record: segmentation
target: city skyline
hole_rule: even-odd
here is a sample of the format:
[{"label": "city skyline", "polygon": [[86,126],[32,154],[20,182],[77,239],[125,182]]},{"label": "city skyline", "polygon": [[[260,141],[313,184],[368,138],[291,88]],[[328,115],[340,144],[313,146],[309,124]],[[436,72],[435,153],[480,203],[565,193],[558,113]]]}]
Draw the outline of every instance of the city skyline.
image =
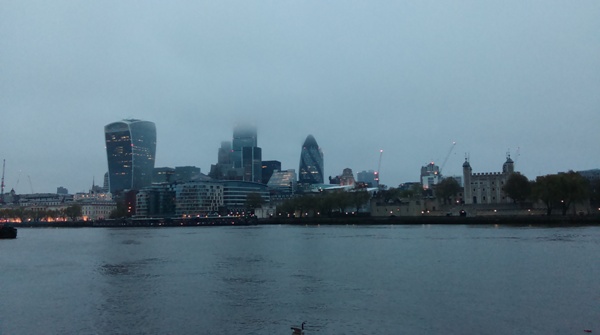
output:
[{"label": "city skyline", "polygon": [[117,120],[132,118],[153,121],[157,126],[156,166],[198,166],[206,175],[215,162],[221,140],[228,139],[237,122],[248,121],[256,123],[263,160],[280,160],[283,170],[298,169],[299,148],[308,134],[313,134],[325,154],[325,181],[350,167],[355,173],[377,169],[381,149],[381,183],[393,187],[403,182],[418,181],[421,167],[432,161],[440,165],[455,140],[457,144],[444,166],[443,175],[460,175],[467,154],[474,172],[497,172],[509,151],[516,169],[529,178],[570,170],[585,170],[599,168],[600,136],[596,128],[600,121],[600,36],[596,32],[600,3],[594,1],[527,3],[516,1],[497,3],[462,2],[441,4],[436,2],[402,3],[327,2],[275,3],[260,2],[152,4],[141,7],[131,3],[74,3],[60,0],[52,3],[7,1],[0,14],[0,62],[4,67],[0,82],[3,130],[0,134],[0,159],[6,159],[5,190],[21,193],[55,192],[60,185],[74,193],[88,190],[94,180],[99,184],[108,168],[101,127]]}]

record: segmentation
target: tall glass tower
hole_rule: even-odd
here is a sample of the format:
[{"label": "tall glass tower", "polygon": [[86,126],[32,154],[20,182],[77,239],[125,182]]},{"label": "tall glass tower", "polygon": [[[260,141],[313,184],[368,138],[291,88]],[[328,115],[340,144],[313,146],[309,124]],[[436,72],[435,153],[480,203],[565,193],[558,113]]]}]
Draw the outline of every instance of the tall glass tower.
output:
[{"label": "tall glass tower", "polygon": [[105,133],[106,146],[108,166],[108,173],[109,191],[114,194],[124,190],[131,189],[138,190],[146,186],[151,185],[155,159],[156,145],[156,128],[153,122],[145,121],[134,119],[127,119],[106,125],[104,129]]},{"label": "tall glass tower", "polygon": [[324,167],[323,158],[323,152],[319,147],[315,139],[311,134],[306,139],[302,147],[302,150],[300,158],[299,171],[299,183],[308,184],[321,184],[324,182],[323,165]]},{"label": "tall glass tower", "polygon": [[243,169],[242,181],[261,182],[262,178],[262,152],[261,148],[257,146],[257,130],[255,126],[246,124],[234,126],[232,146],[232,161],[234,169]]},{"label": "tall glass tower", "polygon": [[232,157],[234,168],[240,168],[244,167],[243,160],[243,148],[246,147],[251,147],[249,148],[257,147],[257,131],[256,127],[249,125],[236,125],[233,132],[232,151]]}]

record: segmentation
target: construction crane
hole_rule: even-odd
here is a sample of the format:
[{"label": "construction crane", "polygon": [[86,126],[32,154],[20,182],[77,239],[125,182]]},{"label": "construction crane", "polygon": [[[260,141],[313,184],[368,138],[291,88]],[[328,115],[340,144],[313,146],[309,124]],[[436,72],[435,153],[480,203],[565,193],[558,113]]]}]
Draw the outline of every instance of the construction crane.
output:
[{"label": "construction crane", "polygon": [[4,189],[5,185],[4,181],[5,171],[5,159],[3,159],[3,165],[1,181],[0,194],[0,203],[4,204]]},{"label": "construction crane", "polygon": [[439,174],[442,175],[442,173],[443,169],[451,154],[456,144],[456,141],[453,141],[443,162],[439,169]]},{"label": "construction crane", "polygon": [[30,176],[29,175],[27,176],[28,178],[31,192],[31,194],[34,194],[33,188]]},{"label": "construction crane", "polygon": [[379,158],[378,167],[376,171],[375,172],[375,182],[377,186],[378,187],[379,187],[380,173],[381,164],[383,152],[383,149],[381,149]]},{"label": "construction crane", "polygon": [[18,188],[18,186],[19,184],[22,171],[20,169],[19,172],[16,183],[12,189],[15,190],[19,189]]}]

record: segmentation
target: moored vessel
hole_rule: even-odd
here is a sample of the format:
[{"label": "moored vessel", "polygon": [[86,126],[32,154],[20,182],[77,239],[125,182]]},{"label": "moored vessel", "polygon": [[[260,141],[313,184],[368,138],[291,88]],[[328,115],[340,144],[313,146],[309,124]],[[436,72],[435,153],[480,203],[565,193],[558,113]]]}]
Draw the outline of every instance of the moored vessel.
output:
[{"label": "moored vessel", "polygon": [[0,224],[0,239],[13,239],[17,237],[17,229],[11,225],[5,224]]}]

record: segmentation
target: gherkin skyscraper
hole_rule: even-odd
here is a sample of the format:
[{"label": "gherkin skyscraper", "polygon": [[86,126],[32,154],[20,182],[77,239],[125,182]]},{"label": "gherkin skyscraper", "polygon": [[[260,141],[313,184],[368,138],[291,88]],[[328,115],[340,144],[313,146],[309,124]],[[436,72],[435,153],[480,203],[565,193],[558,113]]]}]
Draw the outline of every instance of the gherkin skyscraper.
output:
[{"label": "gherkin skyscraper", "polygon": [[315,139],[312,135],[308,135],[302,147],[299,168],[299,183],[310,184],[323,184],[324,180],[323,159],[323,152],[319,147]]}]

